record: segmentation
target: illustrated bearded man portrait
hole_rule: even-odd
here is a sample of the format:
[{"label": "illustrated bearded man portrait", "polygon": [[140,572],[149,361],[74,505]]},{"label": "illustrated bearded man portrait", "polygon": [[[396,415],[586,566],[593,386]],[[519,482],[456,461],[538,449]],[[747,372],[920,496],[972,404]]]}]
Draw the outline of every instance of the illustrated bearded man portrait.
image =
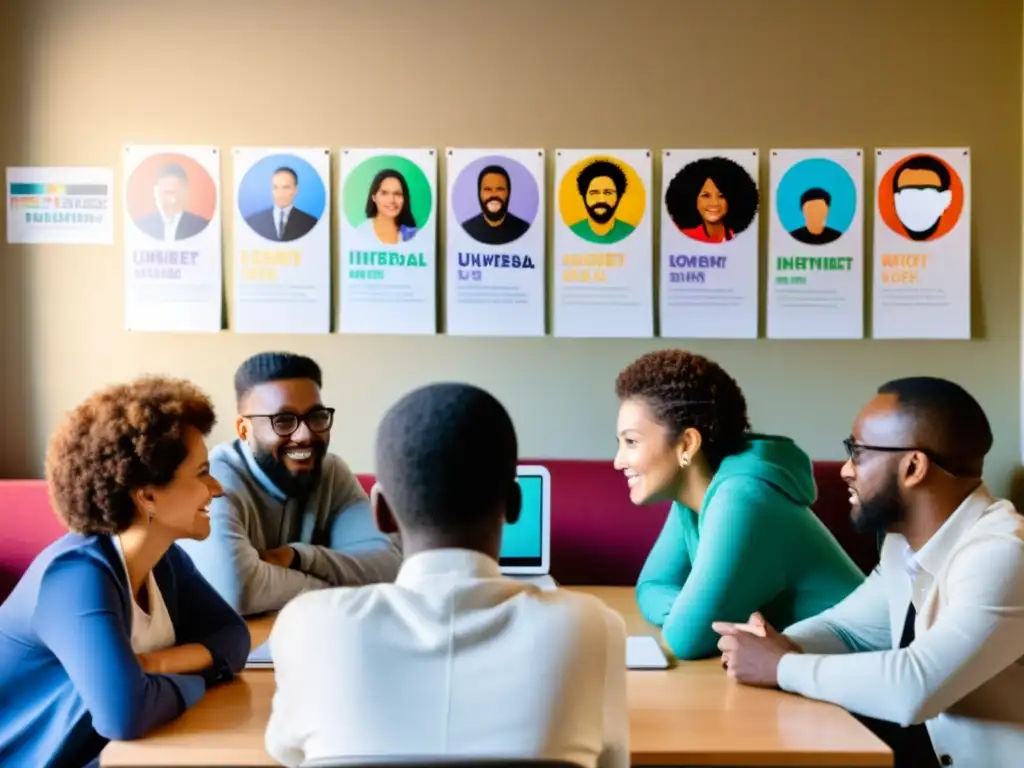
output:
[{"label": "illustrated bearded man portrait", "polygon": [[616,164],[606,160],[596,160],[582,169],[577,178],[577,188],[586,210],[587,216],[569,227],[579,237],[590,242],[601,243],[613,243],[621,240],[633,232],[635,226],[615,217],[616,213],[628,189],[626,173]]},{"label": "illustrated bearded man portrait", "polygon": [[935,157],[926,155],[908,158],[893,175],[893,195],[895,212],[910,239],[917,241],[926,241],[934,236],[946,211],[952,203],[951,176],[948,168]]},{"label": "illustrated bearded man portrait", "polygon": [[510,212],[509,207],[512,191],[511,177],[506,169],[498,165],[489,165],[480,172],[477,183],[477,190],[481,213],[463,222],[462,225],[467,234],[479,242],[490,245],[501,245],[513,242],[528,231],[529,223]]}]

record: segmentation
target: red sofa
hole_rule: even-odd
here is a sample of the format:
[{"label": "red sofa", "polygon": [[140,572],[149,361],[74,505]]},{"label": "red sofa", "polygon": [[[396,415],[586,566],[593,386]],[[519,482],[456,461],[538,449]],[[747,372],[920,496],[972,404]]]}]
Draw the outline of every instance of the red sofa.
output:
[{"label": "red sofa", "polygon": [[[632,585],[665,519],[667,505],[636,507],[630,503],[623,475],[609,461],[523,459],[523,463],[544,464],[552,476],[552,576],[565,585]],[[4,599],[36,554],[65,531],[49,504],[44,481],[37,480],[0,481],[0,600]],[[845,484],[839,477],[839,462],[815,462],[814,469],[819,495],[813,509],[866,574],[877,563],[877,548],[873,537],[855,534],[850,524],[848,496]],[[369,490],[373,475],[359,475],[362,485]]]}]

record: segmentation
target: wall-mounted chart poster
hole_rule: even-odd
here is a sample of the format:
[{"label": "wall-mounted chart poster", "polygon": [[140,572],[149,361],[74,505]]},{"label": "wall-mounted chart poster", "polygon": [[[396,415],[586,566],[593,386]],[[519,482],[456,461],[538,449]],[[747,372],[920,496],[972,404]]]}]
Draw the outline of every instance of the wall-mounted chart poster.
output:
[{"label": "wall-mounted chart poster", "polygon": [[554,262],[554,336],[583,338],[653,337],[653,271],[651,205],[652,158],[649,150],[602,150],[561,149],[556,151]]},{"label": "wall-mounted chart poster", "polygon": [[436,292],[437,267],[436,254],[437,155],[434,149],[352,149],[341,149],[339,196],[341,202],[339,331],[346,333],[423,335],[437,333]]},{"label": "wall-mounted chart poster", "polygon": [[114,200],[113,196],[114,172],[112,168],[94,167],[8,167],[6,171],[7,193],[7,242],[11,244],[114,244]]},{"label": "wall-mounted chart poster", "polygon": [[770,151],[770,183],[772,206],[769,234],[767,337],[785,339],[854,339],[863,337],[863,149],[779,149]]},{"label": "wall-mounted chart poster", "polygon": [[933,149],[876,149],[876,201],[874,217],[873,337],[885,339],[969,339],[971,335],[971,246],[970,153],[968,148],[941,148]]},{"label": "wall-mounted chart poster", "polygon": [[759,157],[756,149],[724,150],[671,149],[663,151],[660,268],[660,336],[679,338],[756,338],[758,333],[758,265]]},{"label": "wall-mounted chart poster", "polygon": [[234,148],[235,205],[234,220],[234,329],[243,333],[329,333],[331,320],[330,207],[330,150],[323,148]]},{"label": "wall-mounted chart poster", "polygon": [[545,220],[544,187],[545,152],[539,149],[511,149],[489,150],[451,148],[447,150],[446,303],[446,334],[455,335],[504,336],[542,336],[545,332]]},{"label": "wall-mounted chart poster", "polygon": [[221,330],[223,317],[222,244],[220,201],[220,154],[215,146],[156,146],[133,145],[125,148],[124,176],[125,212],[125,325],[128,330],[159,332],[215,332]]}]

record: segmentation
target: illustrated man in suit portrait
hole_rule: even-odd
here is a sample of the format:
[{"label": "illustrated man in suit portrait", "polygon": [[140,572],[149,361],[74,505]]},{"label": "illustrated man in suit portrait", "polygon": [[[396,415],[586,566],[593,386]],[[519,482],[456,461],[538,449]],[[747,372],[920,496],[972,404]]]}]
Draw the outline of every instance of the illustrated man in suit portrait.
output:
[{"label": "illustrated man in suit portrait", "polygon": [[826,190],[819,188],[811,188],[802,194],[800,200],[801,209],[804,215],[805,225],[790,232],[791,236],[798,241],[805,244],[816,245],[831,243],[838,239],[843,233],[826,225],[833,197]]},{"label": "illustrated man in suit portrait", "polygon": [[145,234],[159,241],[170,242],[191,238],[204,230],[209,223],[208,219],[187,210],[189,191],[189,181],[187,173],[180,164],[173,162],[162,167],[158,173],[154,186],[154,197],[157,210],[137,220],[136,224]]},{"label": "illustrated man in suit portrait", "polygon": [[569,227],[572,231],[585,240],[596,243],[614,243],[620,241],[634,231],[634,225],[615,217],[623,197],[627,192],[627,178],[625,173],[617,164],[604,160],[597,160],[587,165],[577,176],[577,189],[582,199],[587,216]]},{"label": "illustrated man in suit portrait", "polygon": [[294,205],[294,199],[298,190],[298,180],[296,172],[288,167],[281,167],[274,171],[271,179],[272,207],[258,212],[246,219],[247,224],[258,234],[265,239],[284,242],[296,240],[304,236],[314,227],[318,220]]},{"label": "illustrated man in suit portrait", "polygon": [[463,222],[462,225],[467,234],[479,242],[490,245],[501,245],[513,242],[529,230],[529,223],[511,213],[508,208],[512,190],[511,179],[506,169],[496,164],[483,168],[478,177],[477,190],[481,213]]}]

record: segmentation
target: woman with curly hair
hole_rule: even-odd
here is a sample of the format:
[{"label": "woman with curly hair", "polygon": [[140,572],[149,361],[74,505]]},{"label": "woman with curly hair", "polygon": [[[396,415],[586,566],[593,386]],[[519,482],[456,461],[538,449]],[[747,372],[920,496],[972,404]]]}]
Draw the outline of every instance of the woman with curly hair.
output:
[{"label": "woman with curly hair", "polygon": [[201,699],[209,685],[229,679],[245,666],[251,643],[247,626],[200,575],[174,541],[187,538],[203,539],[210,534],[209,503],[223,491],[210,473],[204,441],[216,419],[208,397],[186,381],[146,378],[99,391],[75,409],[51,439],[46,464],[51,504],[71,530],[37,556],[0,611],[0,765],[78,767],[93,764],[107,740],[132,740],[171,720]]},{"label": "woman with curly hair", "polygon": [[664,526],[638,578],[637,595],[640,611],[649,622],[661,627],[665,641],[680,660],[716,656],[719,636],[711,627],[713,621],[745,622],[758,611],[775,627],[783,627],[827,609],[846,597],[865,577],[809,506],[817,495],[809,457],[789,438],[751,433],[745,399],[736,381],[713,361],[681,350],[662,350],[643,355],[617,375],[616,390],[620,402],[615,467],[625,472],[631,500],[638,505],[673,501]]}]

